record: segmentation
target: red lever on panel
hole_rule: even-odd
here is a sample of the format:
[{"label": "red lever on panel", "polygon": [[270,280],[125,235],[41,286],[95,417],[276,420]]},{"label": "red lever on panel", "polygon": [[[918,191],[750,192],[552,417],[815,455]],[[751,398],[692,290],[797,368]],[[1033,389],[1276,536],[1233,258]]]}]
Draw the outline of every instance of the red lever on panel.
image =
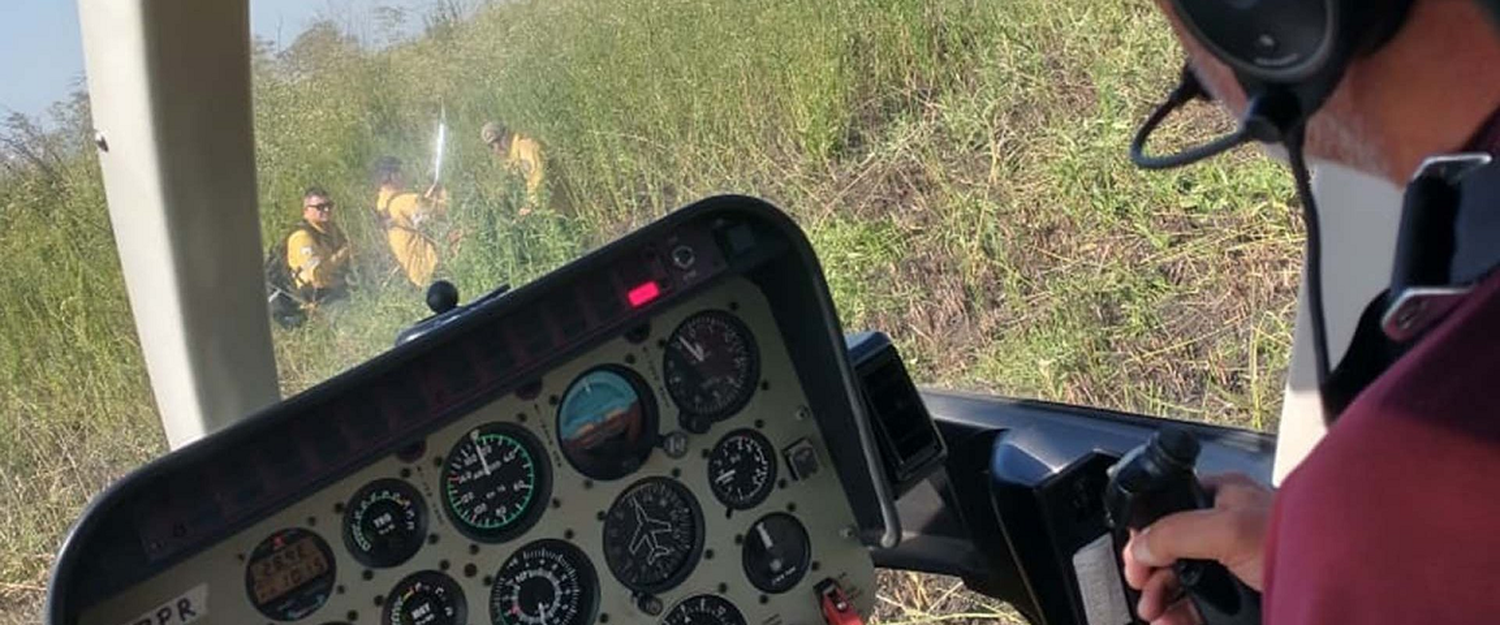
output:
[{"label": "red lever on panel", "polygon": [[821,609],[826,625],[863,625],[863,621],[842,589],[835,580],[830,578],[822,581],[814,588],[820,600]]}]

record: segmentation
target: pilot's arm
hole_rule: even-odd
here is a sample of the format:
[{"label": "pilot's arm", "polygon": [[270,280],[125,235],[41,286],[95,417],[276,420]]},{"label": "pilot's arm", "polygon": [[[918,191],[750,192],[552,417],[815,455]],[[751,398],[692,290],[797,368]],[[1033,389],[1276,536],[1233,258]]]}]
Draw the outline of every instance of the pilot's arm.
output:
[{"label": "pilot's arm", "polygon": [[1178,559],[1201,559],[1218,561],[1243,582],[1257,591],[1264,590],[1264,552],[1274,493],[1243,474],[1204,477],[1204,487],[1214,494],[1214,507],[1177,513],[1163,517],[1139,533],[1134,532],[1122,555],[1127,584],[1142,592],[1136,613],[1153,625],[1194,625],[1203,622],[1189,600],[1180,598],[1181,586],[1171,566]]}]

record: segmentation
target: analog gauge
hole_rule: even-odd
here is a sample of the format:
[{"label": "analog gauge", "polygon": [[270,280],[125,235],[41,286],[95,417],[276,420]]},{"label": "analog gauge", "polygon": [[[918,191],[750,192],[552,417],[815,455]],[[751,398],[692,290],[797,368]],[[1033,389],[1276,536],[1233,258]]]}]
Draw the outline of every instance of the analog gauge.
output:
[{"label": "analog gauge", "polygon": [[603,537],[606,563],[617,579],[630,589],[643,592],[658,592],[671,588],[685,578],[695,565],[703,543],[701,510],[690,492],[678,482],[667,478],[653,477],[639,481],[622,493],[611,506],[605,519]]},{"label": "analog gauge", "polygon": [[765,436],[752,429],[739,429],[726,434],[714,447],[708,459],[708,476],[711,489],[718,500],[732,509],[742,510],[751,508],[763,502],[774,488],[776,476],[775,450]]},{"label": "analog gauge", "polygon": [[404,578],[391,590],[383,608],[382,621],[385,625],[467,625],[467,607],[463,592],[456,582],[446,575],[437,571],[427,570],[414,573]]},{"label": "analog gauge", "polygon": [[668,340],[663,367],[668,392],[681,411],[701,430],[707,426],[702,421],[713,422],[730,416],[739,411],[751,399],[759,374],[759,356],[753,333],[737,318],[725,311],[709,310],[691,316],[679,325]]},{"label": "analog gauge", "polygon": [[545,454],[539,441],[521,426],[505,423],[490,423],[471,430],[452,447],[441,475],[445,510],[459,531],[472,539],[485,542],[500,542],[514,537],[527,530],[539,517],[550,494],[550,477]]},{"label": "analog gauge", "polygon": [[289,528],[278,531],[265,539],[250,553],[245,574],[245,586],[252,604],[268,618],[279,621],[292,621],[302,619],[324,605],[333,589],[335,577],[335,560],[327,543],[315,533],[301,528]]},{"label": "analog gauge", "polygon": [[743,568],[752,584],[766,593],[779,593],[789,591],[804,577],[810,562],[811,548],[808,534],[800,522],[793,516],[783,513],[773,513],[762,518],[752,525],[744,538],[742,553]]},{"label": "analog gauge", "polygon": [[418,491],[408,483],[395,479],[381,479],[368,484],[355,493],[345,510],[343,533],[345,546],[354,558],[364,565],[375,568],[391,567],[403,563],[420,549],[427,534],[427,515],[424,500]]},{"label": "analog gauge", "polygon": [[644,382],[632,371],[623,367],[605,366],[586,371],[568,387],[559,409],[557,430],[563,454],[574,468],[586,476],[600,480],[614,480],[633,473],[644,463],[657,443],[657,424],[655,404]]},{"label": "analog gauge", "polygon": [[733,603],[717,595],[704,594],[691,597],[677,604],[668,614],[662,625],[747,625],[743,615]]},{"label": "analog gauge", "polygon": [[598,583],[594,568],[585,554],[576,547],[566,542],[553,539],[544,539],[527,544],[516,551],[504,562],[496,575],[490,597],[490,612],[492,625],[590,625],[594,620],[598,606]]}]

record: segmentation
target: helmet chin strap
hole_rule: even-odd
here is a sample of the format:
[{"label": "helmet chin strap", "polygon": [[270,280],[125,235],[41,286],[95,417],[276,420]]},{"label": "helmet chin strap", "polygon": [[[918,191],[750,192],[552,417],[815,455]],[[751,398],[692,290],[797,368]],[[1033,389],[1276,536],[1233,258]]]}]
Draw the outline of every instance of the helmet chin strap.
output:
[{"label": "helmet chin strap", "polygon": [[[1311,175],[1304,156],[1306,119],[1291,92],[1272,87],[1250,96],[1245,113],[1235,131],[1208,142],[1167,155],[1148,155],[1145,148],[1150,136],[1166,118],[1193,100],[1209,97],[1189,65],[1185,66],[1179,84],[1143,123],[1132,141],[1130,152],[1132,162],[1143,169],[1160,170],[1182,167],[1217,155],[1252,141],[1284,145],[1287,153],[1287,161],[1294,177],[1306,234],[1304,253],[1305,283],[1315,361],[1315,376],[1321,399],[1331,368],[1328,347],[1322,283],[1320,219],[1311,187]],[[1324,402],[1325,412],[1330,407]]]}]

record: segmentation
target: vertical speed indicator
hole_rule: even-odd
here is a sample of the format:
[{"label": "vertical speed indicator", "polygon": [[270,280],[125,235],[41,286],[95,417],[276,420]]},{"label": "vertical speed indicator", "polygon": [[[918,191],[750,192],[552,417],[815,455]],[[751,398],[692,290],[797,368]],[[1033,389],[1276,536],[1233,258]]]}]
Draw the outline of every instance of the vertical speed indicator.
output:
[{"label": "vertical speed indicator", "polygon": [[741,410],[753,395],[759,375],[759,356],[755,338],[747,326],[732,314],[717,310],[706,310],[693,315],[681,323],[668,338],[663,366],[668,393],[687,418],[688,425],[696,425],[698,430],[705,430],[707,424],[729,417]]},{"label": "vertical speed indicator", "polygon": [[742,510],[752,508],[764,501],[774,488],[776,476],[775,449],[766,437],[752,429],[745,428],[729,432],[713,447],[708,459],[708,478],[711,489],[716,498],[731,509]]}]

